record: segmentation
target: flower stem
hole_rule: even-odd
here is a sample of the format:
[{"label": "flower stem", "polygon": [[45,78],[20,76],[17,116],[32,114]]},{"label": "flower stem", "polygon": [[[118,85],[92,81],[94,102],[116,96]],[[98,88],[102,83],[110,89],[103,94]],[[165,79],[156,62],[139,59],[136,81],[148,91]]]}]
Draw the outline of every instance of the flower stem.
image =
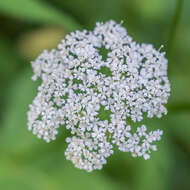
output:
[{"label": "flower stem", "polygon": [[175,42],[176,32],[177,34],[177,29],[179,25],[179,22],[182,11],[184,0],[177,0],[176,5],[176,6],[172,22],[170,31],[169,36],[168,44],[167,47],[168,59],[171,61],[173,55],[173,51]]}]

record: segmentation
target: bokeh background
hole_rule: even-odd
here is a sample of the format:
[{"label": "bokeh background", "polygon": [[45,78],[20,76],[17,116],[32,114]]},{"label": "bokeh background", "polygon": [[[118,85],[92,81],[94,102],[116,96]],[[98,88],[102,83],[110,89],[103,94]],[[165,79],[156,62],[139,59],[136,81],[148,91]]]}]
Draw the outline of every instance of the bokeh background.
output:
[{"label": "bokeh background", "polygon": [[[190,10],[190,0],[184,0],[64,0],[0,0],[0,189],[5,190],[90,190],[179,190],[190,190],[190,185]],[[169,60],[169,69],[168,73],[172,90],[168,105],[168,115],[160,119],[155,118],[145,121],[150,128],[159,128],[164,130],[163,138],[158,144],[158,151],[152,153],[150,160],[146,161],[141,158],[131,158],[129,153],[116,152],[109,159],[103,170],[90,173],[76,169],[71,162],[66,160],[64,154],[65,147],[64,130],[59,136],[57,140],[48,144],[36,138],[32,133],[27,130],[27,122],[26,115],[29,105],[36,94],[37,83],[31,81],[32,71],[30,63],[44,49],[52,49],[69,32],[83,28],[92,29],[97,21],[104,21],[112,19],[118,22],[124,21],[123,26],[127,28],[128,33],[138,42],[152,43],[157,49],[164,44],[162,51],[166,51],[166,55]]]}]

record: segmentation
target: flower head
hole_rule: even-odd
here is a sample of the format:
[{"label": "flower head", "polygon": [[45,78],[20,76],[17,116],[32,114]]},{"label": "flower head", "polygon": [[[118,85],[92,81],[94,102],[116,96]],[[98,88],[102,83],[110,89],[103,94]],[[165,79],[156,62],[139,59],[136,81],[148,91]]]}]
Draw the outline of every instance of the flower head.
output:
[{"label": "flower head", "polygon": [[[58,46],[58,48],[51,51],[44,51],[32,64],[34,72],[33,81],[40,77],[42,82],[38,89],[38,93],[30,107],[28,114],[28,127],[34,134],[48,142],[55,140],[59,127],[63,126],[71,132],[71,136],[66,139],[68,146],[65,153],[67,159],[72,161],[74,165],[78,168],[90,171],[97,169],[101,169],[106,162],[106,158],[113,154],[113,145],[115,144],[119,150],[126,152],[130,152],[133,157],[141,156],[145,159],[149,159],[151,150],[156,150],[156,146],[151,143],[159,140],[162,134],[161,130],[147,132],[147,128],[145,125],[139,126],[135,132],[131,132],[133,126],[128,123],[129,118],[134,122],[141,121],[145,112],[149,118],[155,116],[160,117],[168,112],[163,104],[167,103],[170,92],[170,87],[167,75],[167,60],[164,54],[154,49],[152,45],[148,44],[139,44],[132,40],[123,26],[112,21],[104,23],[97,23],[95,29],[92,31],[83,30],[74,32],[66,36]],[[101,51],[108,52],[105,59]]]}]

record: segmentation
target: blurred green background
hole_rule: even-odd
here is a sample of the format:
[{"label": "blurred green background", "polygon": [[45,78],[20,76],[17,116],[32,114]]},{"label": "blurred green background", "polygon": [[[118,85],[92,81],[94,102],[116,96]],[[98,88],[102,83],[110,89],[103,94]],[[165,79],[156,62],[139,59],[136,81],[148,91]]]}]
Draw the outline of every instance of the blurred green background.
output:
[{"label": "blurred green background", "polygon": [[[190,190],[190,185],[190,10],[190,0],[184,0],[64,0],[0,0],[0,190],[7,190],[83,190],[162,190]],[[64,153],[65,149],[64,134],[59,135],[58,140],[47,145],[43,140],[38,140],[32,133],[27,130],[27,122],[26,115],[29,105],[36,94],[37,83],[31,82],[32,71],[30,63],[43,49],[52,49],[69,32],[83,28],[92,29],[97,21],[106,21],[111,19],[119,22],[123,20],[129,34],[138,42],[152,43],[157,49],[164,44],[162,51],[166,51],[169,62],[169,77],[171,84],[172,92],[167,106],[169,113],[161,119],[150,119],[144,122],[151,128],[159,128],[164,130],[162,141],[158,143],[158,151],[153,153],[150,160],[137,159],[131,158],[130,154],[117,152],[108,159],[108,163],[104,166],[103,170],[90,173],[76,169],[70,161],[65,160]]]}]

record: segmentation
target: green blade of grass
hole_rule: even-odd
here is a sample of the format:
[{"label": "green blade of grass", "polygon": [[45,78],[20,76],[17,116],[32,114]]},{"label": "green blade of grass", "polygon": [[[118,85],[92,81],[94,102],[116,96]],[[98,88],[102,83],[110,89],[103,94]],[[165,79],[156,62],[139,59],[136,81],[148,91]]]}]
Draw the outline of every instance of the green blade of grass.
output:
[{"label": "green blade of grass", "polygon": [[10,16],[29,22],[33,22],[51,24],[56,24],[63,27],[69,32],[73,30],[79,29],[81,28],[79,24],[70,16],[66,14],[55,9],[47,4],[47,3],[34,0],[2,0],[4,1],[0,1],[0,11],[4,14]]},{"label": "green blade of grass", "polygon": [[171,28],[170,27],[169,37],[167,45],[167,51],[169,60],[171,61],[172,55],[172,54],[174,47],[175,39],[177,31],[179,25],[180,17],[182,12],[184,0],[177,0],[176,7],[172,21]]}]

